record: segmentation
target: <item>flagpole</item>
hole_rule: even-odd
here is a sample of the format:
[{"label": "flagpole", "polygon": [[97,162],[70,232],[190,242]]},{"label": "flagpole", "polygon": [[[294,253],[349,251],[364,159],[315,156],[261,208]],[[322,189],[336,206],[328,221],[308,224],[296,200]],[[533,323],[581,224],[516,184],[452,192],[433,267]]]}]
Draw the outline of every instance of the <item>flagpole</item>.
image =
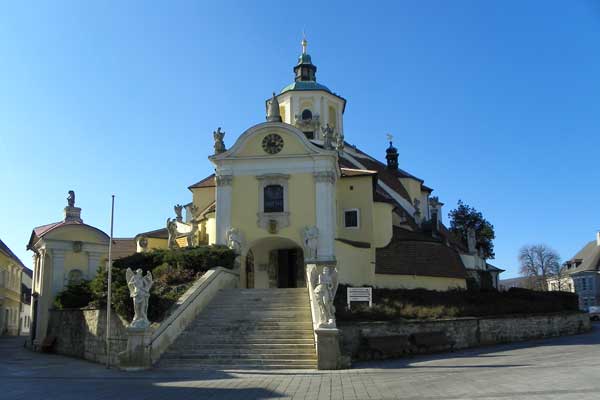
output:
[{"label": "flagpole", "polygon": [[111,288],[112,284],[112,251],[113,233],[114,211],[114,205],[115,195],[112,195],[111,215],[110,230],[110,237],[108,255],[108,264],[107,268],[108,280],[107,303],[107,309],[106,332],[106,368],[110,368],[110,341],[111,311],[111,296],[112,292]]}]

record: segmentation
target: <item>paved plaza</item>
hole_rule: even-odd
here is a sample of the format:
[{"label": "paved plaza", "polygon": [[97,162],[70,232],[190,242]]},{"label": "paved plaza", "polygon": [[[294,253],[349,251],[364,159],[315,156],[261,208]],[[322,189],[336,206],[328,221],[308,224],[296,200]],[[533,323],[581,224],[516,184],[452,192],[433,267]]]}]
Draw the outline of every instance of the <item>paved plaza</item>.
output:
[{"label": "paved plaza", "polygon": [[65,399],[84,400],[107,399],[283,399],[529,399],[600,399],[600,324],[595,324],[592,333],[575,336],[516,344],[490,347],[441,355],[427,356],[391,361],[357,364],[353,370],[328,372],[314,371],[155,371],[127,373],[84,361],[53,355],[32,353],[20,347],[21,339],[0,338],[0,399]]}]

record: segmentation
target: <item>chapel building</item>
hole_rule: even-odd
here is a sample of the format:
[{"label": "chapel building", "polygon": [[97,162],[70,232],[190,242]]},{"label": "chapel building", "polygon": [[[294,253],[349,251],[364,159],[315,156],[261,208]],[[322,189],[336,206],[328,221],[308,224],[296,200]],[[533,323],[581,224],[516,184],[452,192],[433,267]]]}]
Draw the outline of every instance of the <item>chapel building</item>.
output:
[{"label": "chapel building", "polygon": [[467,245],[453,236],[442,222],[442,204],[423,180],[399,168],[398,152],[390,139],[383,163],[345,141],[344,113],[347,100],[316,81],[317,68],[307,51],[307,41],[302,40],[302,51],[294,68],[294,81],[266,102],[266,122],[250,127],[238,137],[231,147],[227,148],[221,127],[214,132],[215,152],[209,159],[214,167],[215,173],[191,185],[192,201],[185,206],[175,205],[176,219],[167,219],[167,227],[139,234],[135,237],[138,251],[209,244],[228,245],[240,253],[240,287],[253,288],[305,287],[305,264],[336,265],[340,283],[356,286],[366,285],[387,288],[423,288],[437,290],[465,288],[467,279],[481,280],[482,274],[490,274],[495,283],[501,270],[487,264],[474,244]]}]

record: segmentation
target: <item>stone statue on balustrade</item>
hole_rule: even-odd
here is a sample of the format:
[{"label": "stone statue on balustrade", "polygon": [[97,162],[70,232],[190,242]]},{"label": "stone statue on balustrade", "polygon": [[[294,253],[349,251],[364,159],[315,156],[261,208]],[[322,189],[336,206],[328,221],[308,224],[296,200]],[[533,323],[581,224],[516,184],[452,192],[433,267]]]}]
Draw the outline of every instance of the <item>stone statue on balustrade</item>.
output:
[{"label": "stone statue on balustrade", "polygon": [[314,296],[319,308],[320,317],[318,326],[321,328],[336,328],[334,301],[338,286],[338,278],[337,269],[329,266],[325,266],[322,273],[318,274],[318,270],[316,268],[312,270],[311,275],[312,287],[314,287]]},{"label": "stone statue on balustrade", "polygon": [[191,229],[187,236],[187,243],[188,247],[192,247],[196,245],[198,241],[197,239],[197,235],[199,223],[195,220],[193,220],[189,223],[191,224]]},{"label": "stone statue on balustrade", "polygon": [[317,226],[308,226],[303,229],[303,237],[305,252],[305,260],[316,260],[317,258],[318,239],[319,233]]},{"label": "stone statue on balustrade", "polygon": [[153,278],[151,273],[149,270],[144,277],[142,269],[137,269],[135,273],[129,268],[126,269],[126,276],[127,284],[130,292],[130,296],[133,300],[134,308],[134,318],[130,325],[131,328],[135,328],[144,329],[150,327],[150,322],[147,317],[148,305],[150,294],[150,290],[153,284]]},{"label": "stone statue on balustrade", "polygon": [[231,227],[227,230],[226,234],[227,246],[234,251],[237,255],[241,255],[242,245],[242,235],[239,229]]},{"label": "stone statue on balustrade", "polygon": [[178,204],[174,206],[174,210],[176,215],[176,219],[178,222],[182,222],[183,220],[182,214],[183,206],[179,204]]},{"label": "stone statue on balustrade", "polygon": [[166,223],[166,227],[168,234],[168,248],[171,249],[175,248],[177,232],[177,225],[176,221],[171,219],[172,218],[168,218]]}]

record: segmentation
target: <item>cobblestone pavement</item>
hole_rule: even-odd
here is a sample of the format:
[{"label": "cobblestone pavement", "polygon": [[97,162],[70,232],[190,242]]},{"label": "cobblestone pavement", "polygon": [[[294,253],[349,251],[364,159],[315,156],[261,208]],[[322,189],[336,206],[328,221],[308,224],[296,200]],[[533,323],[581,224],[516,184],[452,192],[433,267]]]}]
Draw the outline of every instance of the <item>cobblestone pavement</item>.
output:
[{"label": "cobblestone pavement", "polygon": [[126,373],[84,361],[53,355],[32,353],[22,348],[22,339],[0,338],[0,399],[70,399],[83,400],[106,399],[163,399],[174,400],[197,399],[400,399],[531,399],[600,399],[600,325],[596,323],[591,333],[569,337],[482,348],[442,355],[424,356],[400,360],[358,364],[352,370],[328,372],[312,371],[153,371]]}]

